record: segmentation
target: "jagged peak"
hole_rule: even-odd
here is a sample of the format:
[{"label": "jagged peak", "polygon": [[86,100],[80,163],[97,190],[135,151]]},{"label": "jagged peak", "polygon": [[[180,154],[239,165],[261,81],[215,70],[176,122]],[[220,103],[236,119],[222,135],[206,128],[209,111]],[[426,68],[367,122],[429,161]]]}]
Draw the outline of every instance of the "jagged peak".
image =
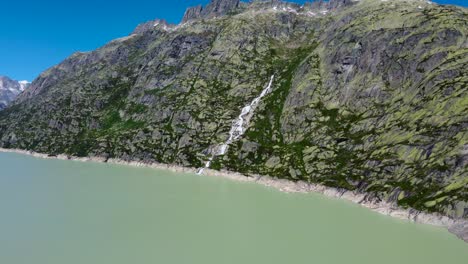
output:
[{"label": "jagged peak", "polygon": [[0,80],[9,80],[10,81],[11,80],[12,82],[12,79],[5,75],[0,75]]},{"label": "jagged peak", "polygon": [[209,4],[204,7],[200,5],[193,7],[187,9],[182,20],[182,24],[183,23],[196,19],[205,18],[210,18],[218,16],[227,14],[233,11],[238,8],[239,8],[240,4],[240,0],[211,0]]},{"label": "jagged peak", "polygon": [[188,21],[200,18],[202,13],[203,7],[202,5],[196,5],[198,6],[187,8],[187,9],[182,20],[182,23],[188,22]]},{"label": "jagged peak", "polygon": [[401,2],[416,3],[433,4],[433,2],[426,0],[327,0],[323,0],[307,1],[302,5],[292,2],[280,0],[252,0],[248,2],[242,2],[239,0],[212,0],[205,6],[199,5],[187,8],[182,20],[179,25],[170,24],[163,19],[156,19],[138,25],[131,34],[140,34],[156,28],[166,31],[171,31],[176,30],[188,22],[194,21],[200,19],[209,19],[229,14],[235,11],[263,11],[286,12],[310,16],[312,17],[324,15],[352,6],[360,2],[372,1],[379,2]]},{"label": "jagged peak", "polygon": [[131,34],[141,34],[153,29],[158,28],[167,31],[176,26],[172,24],[169,24],[166,20],[162,19],[156,19],[143,23],[139,24],[133,31]]},{"label": "jagged peak", "polygon": [[212,0],[209,4],[204,7],[200,5],[193,7],[187,9],[182,20],[182,23],[204,18],[212,18],[228,14],[239,9],[247,9],[270,8],[277,11],[284,11],[296,13],[306,10],[315,10],[325,15],[328,11],[331,11],[352,5],[361,0],[332,0],[326,1],[320,0],[311,2],[307,2],[302,6],[296,3],[279,0],[253,0],[247,3],[244,3],[238,0]]}]

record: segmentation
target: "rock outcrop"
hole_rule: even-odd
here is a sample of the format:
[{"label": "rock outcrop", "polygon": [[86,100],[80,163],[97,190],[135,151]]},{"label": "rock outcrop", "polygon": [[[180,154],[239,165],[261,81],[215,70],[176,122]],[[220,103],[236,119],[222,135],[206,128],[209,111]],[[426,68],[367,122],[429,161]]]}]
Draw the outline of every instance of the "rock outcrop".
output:
[{"label": "rock outcrop", "polygon": [[195,7],[188,8],[182,20],[183,23],[191,20],[203,18],[213,18],[213,17],[225,15],[237,9],[240,4],[240,0],[212,0],[205,8],[200,5]]},{"label": "rock outcrop", "polygon": [[328,3],[328,8],[332,10],[334,10],[345,7],[350,6],[359,1],[360,0],[330,0]]},{"label": "rock outcrop", "polygon": [[198,6],[188,8],[186,11],[182,20],[182,23],[201,18],[203,9],[203,7],[202,5],[198,5]]},{"label": "rock outcrop", "polygon": [[328,1],[318,0],[316,1],[311,2],[307,2],[303,5],[306,9],[317,10],[330,10],[334,11],[339,9],[342,8],[348,7],[357,3],[360,0],[332,0]]},{"label": "rock outcrop", "polygon": [[150,21],[138,25],[131,34],[141,34],[153,29],[156,27],[159,27],[163,29],[164,30],[166,30],[172,27],[171,25],[166,22],[166,20],[162,19],[158,19]]}]

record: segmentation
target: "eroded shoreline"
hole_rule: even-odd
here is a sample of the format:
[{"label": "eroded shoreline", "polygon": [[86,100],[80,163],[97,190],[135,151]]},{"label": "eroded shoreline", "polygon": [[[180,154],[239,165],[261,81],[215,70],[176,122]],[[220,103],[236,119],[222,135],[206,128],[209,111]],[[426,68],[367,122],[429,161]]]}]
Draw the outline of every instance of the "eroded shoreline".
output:
[{"label": "eroded shoreline", "polygon": [[[318,184],[312,184],[301,181],[295,182],[284,179],[279,179],[267,176],[255,175],[251,175],[247,176],[236,172],[225,171],[225,170],[220,171],[209,169],[204,169],[204,175],[217,177],[221,177],[237,181],[246,182],[253,182],[285,192],[292,193],[319,193],[331,198],[341,198],[358,204],[381,214],[417,223],[434,225],[435,226],[444,227],[461,239],[468,243],[468,220],[460,219],[452,219],[446,216],[439,214],[422,212],[414,209],[407,209],[401,208],[394,204],[383,201],[378,202],[367,199],[366,194],[329,187]],[[126,161],[118,159],[108,159],[101,157],[87,157],[83,158],[64,155],[52,155],[17,149],[8,149],[0,148],[0,152],[9,153],[16,153],[46,159],[52,159],[69,160],[85,162],[95,162],[124,165],[136,167],[144,167],[148,168],[169,170],[174,172],[191,173],[196,173],[196,168],[192,168],[158,163],[147,163],[135,161]]]}]

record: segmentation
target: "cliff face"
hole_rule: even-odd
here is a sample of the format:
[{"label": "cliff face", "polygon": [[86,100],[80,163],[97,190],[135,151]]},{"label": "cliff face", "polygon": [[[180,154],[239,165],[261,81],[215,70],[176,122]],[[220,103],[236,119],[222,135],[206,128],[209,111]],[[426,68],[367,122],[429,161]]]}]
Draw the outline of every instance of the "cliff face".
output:
[{"label": "cliff face", "polygon": [[0,110],[2,110],[8,106],[17,96],[29,86],[29,82],[25,81],[16,81],[9,78],[5,76],[0,76]]},{"label": "cliff face", "polygon": [[[274,1],[256,1],[238,6],[238,1],[214,1],[207,7],[190,10],[190,23],[173,26],[153,22],[136,30],[132,36],[116,40],[93,52],[75,54],[57,66],[42,73],[12,106],[0,112],[0,147],[26,149],[53,154],[64,153],[79,156],[98,156],[199,167],[212,155],[215,146],[227,140],[232,123],[246,104],[259,95],[269,82],[271,75],[275,75],[272,90],[259,104],[243,137],[230,144],[226,155],[214,157],[212,168],[269,175],[294,180],[301,180],[368,193],[367,200],[386,200],[425,211],[439,212],[454,218],[468,218],[468,135],[467,131],[468,41],[468,13],[466,9],[452,6],[442,6],[422,1],[340,1],[302,6]],[[204,9],[218,12],[215,19],[201,18]]]},{"label": "cliff face", "polygon": [[240,0],[213,0],[205,7],[201,6],[201,5],[187,9],[182,21],[184,23],[193,20],[203,18],[213,18],[213,17],[225,15],[239,8]]}]

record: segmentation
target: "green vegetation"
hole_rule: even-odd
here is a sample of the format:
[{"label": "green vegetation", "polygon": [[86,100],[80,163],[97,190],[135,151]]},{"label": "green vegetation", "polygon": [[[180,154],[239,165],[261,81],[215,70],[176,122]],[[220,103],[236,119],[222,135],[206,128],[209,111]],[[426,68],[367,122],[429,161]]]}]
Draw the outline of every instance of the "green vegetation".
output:
[{"label": "green vegetation", "polygon": [[396,202],[402,206],[440,213],[453,217],[468,217],[467,151],[468,141],[467,123],[468,101],[467,10],[462,8],[424,4],[423,10],[414,3],[401,2],[361,1],[361,3],[326,16],[311,16],[280,12],[231,12],[229,16],[197,21],[173,31],[155,29],[123,41],[115,41],[93,52],[76,55],[43,74],[35,83],[41,83],[34,96],[24,95],[18,103],[0,113],[0,147],[29,149],[52,154],[63,153],[80,156],[94,155],[150,162],[174,163],[185,166],[200,167],[211,155],[212,148],[227,139],[232,122],[245,104],[257,96],[274,73],[273,91],[262,100],[243,138],[231,144],[227,155],[216,157],[211,168],[233,170],[248,174],[261,174],[294,180],[299,180],[368,193],[371,199]]}]

